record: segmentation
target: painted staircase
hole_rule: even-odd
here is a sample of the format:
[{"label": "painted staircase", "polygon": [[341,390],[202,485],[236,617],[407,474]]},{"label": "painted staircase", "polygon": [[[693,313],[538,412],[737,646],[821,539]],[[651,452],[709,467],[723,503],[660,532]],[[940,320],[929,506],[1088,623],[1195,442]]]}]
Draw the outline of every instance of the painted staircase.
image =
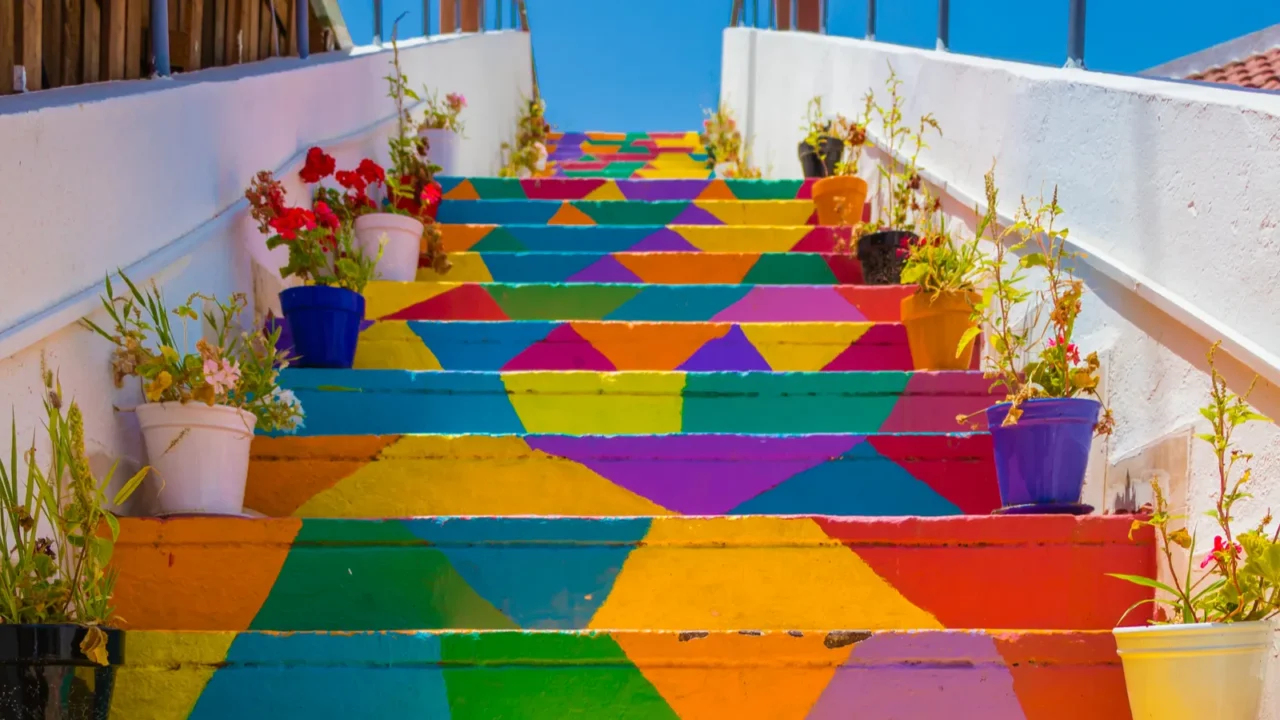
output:
[{"label": "painted staircase", "polygon": [[[1154,572],[1151,534],[1130,537],[1126,517],[990,516],[999,503],[988,434],[958,427],[955,415],[981,410],[995,399],[979,373],[913,373],[897,305],[910,288],[861,286],[858,264],[834,253],[830,229],[814,226],[808,185],[798,181],[725,181],[696,178],[680,161],[615,159],[636,153],[590,147],[598,167],[563,163],[563,177],[528,180],[447,177],[440,217],[455,269],[442,280],[424,268],[417,282],[372,286],[355,370],[287,370],[285,380],[309,410],[301,435],[256,439],[246,505],[266,518],[126,519],[116,555],[118,612],[129,624],[127,665],[118,675],[113,717],[135,720],[298,718],[627,719],[1118,720],[1130,717],[1110,627],[1144,592],[1103,574]],[[637,148],[640,135],[616,135]]]}]

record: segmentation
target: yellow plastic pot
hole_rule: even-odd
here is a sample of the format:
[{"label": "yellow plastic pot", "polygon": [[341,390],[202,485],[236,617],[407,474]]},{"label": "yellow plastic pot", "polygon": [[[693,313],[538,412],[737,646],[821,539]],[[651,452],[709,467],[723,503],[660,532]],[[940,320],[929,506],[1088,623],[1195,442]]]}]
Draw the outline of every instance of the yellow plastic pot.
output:
[{"label": "yellow plastic pot", "polygon": [[861,220],[868,192],[868,186],[865,180],[852,176],[835,176],[817,180],[812,187],[813,200],[818,212],[820,225],[827,226],[843,224],[851,225]]},{"label": "yellow plastic pot", "polygon": [[918,370],[967,370],[971,366],[975,342],[970,341],[966,349],[957,356],[957,348],[966,331],[973,326],[971,319],[971,304],[978,302],[980,298],[977,293],[956,291],[936,295],[918,292],[901,300],[901,320],[905,327],[914,368]]},{"label": "yellow plastic pot", "polygon": [[1266,659],[1272,644],[1272,624],[1266,621],[1222,624],[1213,623],[1115,628],[1114,633],[1123,667],[1133,720],[1257,720]]}]

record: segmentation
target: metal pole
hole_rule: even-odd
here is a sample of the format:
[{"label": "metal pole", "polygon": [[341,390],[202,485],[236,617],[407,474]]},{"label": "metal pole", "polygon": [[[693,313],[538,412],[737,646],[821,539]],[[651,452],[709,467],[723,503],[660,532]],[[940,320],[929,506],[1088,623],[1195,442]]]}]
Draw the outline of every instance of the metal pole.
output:
[{"label": "metal pole", "polygon": [[455,25],[454,32],[460,34],[462,31],[462,0],[454,0],[455,9],[454,10]]},{"label": "metal pole", "polygon": [[751,25],[754,29],[759,27],[759,0],[752,0],[752,8]]},{"label": "metal pole", "polygon": [[776,10],[777,0],[767,0],[769,7],[768,21],[769,19],[768,29],[772,30],[777,28],[776,19]]},{"label": "metal pole", "polygon": [[1068,52],[1067,67],[1078,68],[1084,68],[1086,4],[1085,0],[1070,0],[1070,11],[1068,31]]},{"label": "metal pole", "polygon": [[496,25],[495,29],[500,30],[504,29],[503,4],[503,0],[495,0],[495,5]]},{"label": "metal pole", "polygon": [[821,5],[821,31],[824,35],[829,34],[829,0],[822,0]]},{"label": "metal pole", "polygon": [[866,40],[875,40],[876,28],[876,0],[868,0],[867,21],[867,25]]},{"label": "metal pole", "polygon": [[938,0],[938,19],[937,42],[937,49],[941,51],[945,51],[949,49],[950,7],[950,0]]},{"label": "metal pole", "polygon": [[790,30],[795,31],[797,30],[798,20],[798,8],[799,0],[790,0],[789,6],[790,14]]},{"label": "metal pole", "polygon": [[298,55],[300,59],[306,59],[309,55],[309,2],[295,2],[295,22],[296,44],[298,51]]},{"label": "metal pole", "polygon": [[422,25],[422,33],[424,38],[429,37],[430,35],[430,19],[431,5],[430,0],[423,0],[422,7],[423,16]]},{"label": "metal pole", "polygon": [[382,43],[382,0],[373,0],[373,44],[380,46]]},{"label": "metal pole", "polygon": [[478,0],[477,5],[477,31],[483,33],[486,29],[486,25],[487,5],[486,0]]},{"label": "metal pole", "polygon": [[169,76],[171,72],[169,53],[168,8],[168,0],[151,0],[150,4],[151,20],[152,67],[155,76]]}]

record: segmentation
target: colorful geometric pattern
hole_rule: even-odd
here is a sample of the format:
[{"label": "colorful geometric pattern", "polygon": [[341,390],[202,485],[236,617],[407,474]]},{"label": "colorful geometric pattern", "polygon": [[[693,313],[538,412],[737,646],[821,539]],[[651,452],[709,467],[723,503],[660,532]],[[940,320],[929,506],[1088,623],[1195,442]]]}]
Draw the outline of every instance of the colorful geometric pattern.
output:
[{"label": "colorful geometric pattern", "polygon": [[1106,572],[1144,574],[1154,571],[1153,533],[1129,541],[1130,517],[964,517],[896,519],[744,516],[740,517],[432,517],[394,520],[193,518],[180,521],[124,519],[115,559],[120,575],[115,603],[130,629],[264,631],[481,629],[583,629],[710,630],[1019,628],[1109,630],[1129,606],[1146,596],[1142,588],[1106,577]]},{"label": "colorful geometric pattern", "polygon": [[639,283],[662,284],[729,284],[824,285],[857,283],[862,279],[860,267],[854,258],[839,253],[641,252],[515,252],[498,250],[490,252],[449,252],[451,268],[446,275],[439,275],[427,266],[419,268],[416,280],[421,281],[462,282],[541,283],[554,282],[620,284]]},{"label": "colorful geometric pattern", "polygon": [[603,200],[556,201],[542,200],[484,200],[466,201],[445,199],[441,204],[437,217],[438,222],[446,224],[482,224],[519,225],[532,224],[555,225],[763,225],[791,226],[816,224],[816,213],[813,203],[807,200],[782,200],[765,203],[737,200],[685,200],[632,203]]},{"label": "colorful geometric pattern", "polygon": [[558,178],[470,178],[455,176],[438,176],[436,180],[442,184],[444,200],[605,200],[642,202],[712,200],[747,200],[758,201],[812,199],[812,180],[748,180],[726,179],[614,179],[602,177]]},{"label": "colorful geometric pattern", "polygon": [[763,253],[832,253],[836,251],[836,228],[802,225],[791,226],[667,225],[441,225],[442,245],[447,252],[586,252]]},{"label": "colorful geometric pattern", "polygon": [[549,160],[556,162],[555,173],[566,177],[649,178],[708,178],[711,172],[707,165],[706,151],[695,132],[612,133],[608,132],[568,132],[554,134],[552,138],[554,145],[549,148]]}]

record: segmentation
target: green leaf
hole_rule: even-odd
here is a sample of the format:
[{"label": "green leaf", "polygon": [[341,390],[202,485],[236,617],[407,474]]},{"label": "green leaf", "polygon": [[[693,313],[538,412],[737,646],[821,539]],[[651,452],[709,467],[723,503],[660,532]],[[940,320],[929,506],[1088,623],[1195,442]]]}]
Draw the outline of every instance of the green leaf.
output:
[{"label": "green leaf", "polygon": [[1179,595],[1177,591],[1169,586],[1154,579],[1136,575],[1113,573],[1106,573],[1106,575],[1127,581],[1138,585],[1155,588],[1170,593],[1176,597]]},{"label": "green leaf", "polygon": [[126,501],[131,495],[138,488],[150,469],[149,467],[143,467],[122,486],[113,499],[114,505],[119,505]]},{"label": "green leaf", "polygon": [[119,539],[120,527],[118,520],[113,513],[104,513],[103,518],[110,530],[111,533],[112,543]]},{"label": "green leaf", "polygon": [[955,356],[958,359],[968,347],[981,332],[981,326],[972,326],[966,330],[959,340],[956,351]]},{"label": "green leaf", "polygon": [[1047,266],[1047,260],[1043,253],[1032,253],[1019,258],[1019,264],[1022,268],[1043,267]]}]

